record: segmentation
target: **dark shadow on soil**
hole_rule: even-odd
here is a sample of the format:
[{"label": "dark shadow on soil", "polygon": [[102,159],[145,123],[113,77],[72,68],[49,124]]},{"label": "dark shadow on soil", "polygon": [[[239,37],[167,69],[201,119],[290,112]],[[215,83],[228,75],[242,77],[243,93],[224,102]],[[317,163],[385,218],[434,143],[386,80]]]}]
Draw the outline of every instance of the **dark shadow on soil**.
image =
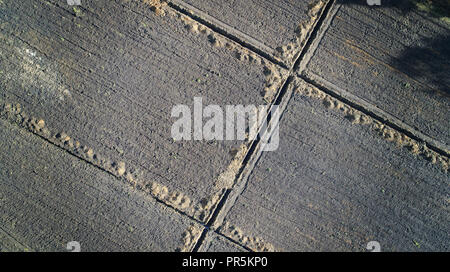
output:
[{"label": "dark shadow on soil", "polygon": [[450,96],[450,35],[445,36],[441,36],[430,39],[424,40],[424,46],[411,47],[403,51],[401,55],[397,58],[392,59],[390,64],[405,73],[409,76],[420,81],[425,81],[435,89],[447,96]]},{"label": "dark shadow on soil", "polygon": [[[444,96],[450,96],[450,29],[448,34],[418,41],[418,46],[410,47],[404,50],[399,56],[392,58],[389,64],[411,77],[432,87],[435,91]],[[443,26],[450,28],[450,0],[381,0],[381,6],[372,5],[371,8],[392,8],[397,10],[403,16],[408,16],[408,13],[413,11],[421,13],[425,17],[438,19]],[[336,3],[350,5],[368,5],[366,0],[337,0]]]}]

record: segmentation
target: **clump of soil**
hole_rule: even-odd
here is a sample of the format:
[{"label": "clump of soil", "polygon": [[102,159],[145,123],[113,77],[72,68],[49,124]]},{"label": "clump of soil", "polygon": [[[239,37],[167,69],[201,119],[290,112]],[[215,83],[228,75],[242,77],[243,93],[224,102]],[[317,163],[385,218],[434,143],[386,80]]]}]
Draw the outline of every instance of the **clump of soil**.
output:
[{"label": "clump of soil", "polygon": [[143,0],[144,3],[149,5],[150,6],[152,11],[156,13],[155,14],[159,16],[159,15],[164,16],[165,14],[164,7],[168,5],[167,4],[165,1],[157,0]]}]

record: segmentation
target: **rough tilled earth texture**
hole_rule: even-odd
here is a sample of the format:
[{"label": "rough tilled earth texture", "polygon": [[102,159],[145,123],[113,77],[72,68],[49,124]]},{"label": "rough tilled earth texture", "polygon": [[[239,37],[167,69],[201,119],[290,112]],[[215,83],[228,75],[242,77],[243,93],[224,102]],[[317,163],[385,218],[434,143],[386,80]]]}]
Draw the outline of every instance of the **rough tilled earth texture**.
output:
[{"label": "rough tilled earth texture", "polygon": [[81,251],[127,251],[132,250],[155,251],[174,251],[184,247],[183,234],[194,222],[142,193],[122,184],[114,177],[82,161],[36,136],[4,120],[0,120],[0,181],[1,185],[0,198],[0,218],[2,223],[0,230],[0,251],[66,251],[66,244],[72,241],[80,241]]},{"label": "rough tilled earth texture", "polygon": [[249,178],[247,186],[229,212],[221,231],[252,248],[252,237],[259,237],[262,244],[269,245],[277,251],[364,251],[369,241],[378,241],[384,251],[448,251],[450,235],[448,203],[450,190],[448,175],[437,166],[415,155],[408,150],[384,139],[372,127],[368,116],[366,122],[354,123],[338,108],[331,109],[325,105],[318,92],[306,84],[300,84],[281,121],[280,132],[281,144],[277,151],[264,153]]},{"label": "rough tilled earth texture", "polygon": [[[450,53],[449,48],[450,6],[446,0],[416,0],[382,1],[382,6],[368,6],[365,0],[246,1],[152,0],[117,0],[81,1],[81,5],[70,5],[66,0],[0,0],[0,251],[71,251],[70,241],[79,242],[83,251],[325,251],[367,251],[369,241],[379,242],[382,251],[450,251],[449,145],[450,141]],[[171,127],[181,116],[171,116],[174,106],[187,105],[194,116],[194,97],[202,97],[202,105],[273,105],[278,102],[284,111],[280,123],[280,147],[273,152],[263,152],[261,140],[206,140],[174,141]]]},{"label": "rough tilled earth texture", "polygon": [[304,73],[308,77],[318,83],[341,93],[352,100],[367,102],[388,114],[393,118],[430,137],[443,149],[450,153],[450,23],[438,15],[434,16],[418,10],[408,1],[399,1],[397,5],[388,5],[376,8],[355,3],[358,1],[341,1],[342,3],[320,41]]},{"label": "rough tilled earth texture", "polygon": [[287,63],[291,63],[300,52],[309,32],[311,31],[323,8],[328,1],[324,0],[309,0],[305,1],[283,0],[274,1],[268,0],[242,0],[232,1],[212,0],[208,1],[198,0],[173,0],[174,4],[178,4],[182,7],[194,7],[212,17],[225,25],[233,28],[262,44],[262,48],[266,47],[270,48],[269,52]]},{"label": "rough tilled earth texture", "polygon": [[[59,144],[70,152],[79,153],[88,161],[149,191],[161,200],[201,220],[206,220],[218,194],[231,185],[233,180],[216,184],[217,180],[228,168],[243,141],[187,141],[173,142],[170,126],[178,119],[171,117],[171,110],[176,105],[187,105],[192,109],[194,97],[203,97],[203,105],[259,105],[268,103],[282,80],[277,68],[222,38],[229,48],[214,45],[212,40],[221,38],[207,29],[201,29],[206,33],[193,33],[188,30],[187,19],[176,13],[159,16],[152,11],[150,6],[139,1],[87,1],[80,7],[72,8],[58,1],[28,1],[27,5],[16,1],[3,1],[0,20],[1,28],[1,79],[0,86],[5,103],[19,103],[28,116],[44,120],[50,133],[41,135]],[[245,60],[238,59],[237,54],[248,56]]]},{"label": "rough tilled earth texture", "polygon": [[199,252],[248,252],[248,250],[247,250],[241,246],[228,240],[222,236],[219,235],[213,232],[208,232],[207,236],[201,246],[199,250]]}]

